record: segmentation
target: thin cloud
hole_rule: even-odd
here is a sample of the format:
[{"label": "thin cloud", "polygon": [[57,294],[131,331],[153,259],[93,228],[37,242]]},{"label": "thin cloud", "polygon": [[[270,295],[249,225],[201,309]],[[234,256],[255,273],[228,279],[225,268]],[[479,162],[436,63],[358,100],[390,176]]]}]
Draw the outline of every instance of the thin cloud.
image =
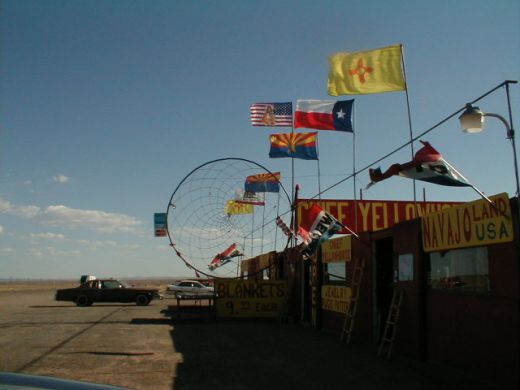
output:
[{"label": "thin cloud", "polygon": [[50,240],[62,240],[66,237],[62,234],[49,232],[46,232],[42,233],[32,233],[30,234],[30,238],[34,238]]},{"label": "thin cloud", "polygon": [[49,206],[40,214],[39,219],[41,223],[47,226],[58,227],[65,227],[75,229],[84,228],[86,227],[90,229],[105,233],[126,232],[135,232],[136,228],[140,226],[142,222],[133,217],[122,214],[110,213],[97,210],[87,210],[75,209],[62,205]]},{"label": "thin cloud", "polygon": [[65,183],[69,181],[71,179],[65,175],[61,174],[57,176],[55,176],[54,175],[53,180],[58,183]]},{"label": "thin cloud", "polygon": [[24,218],[31,218],[35,217],[39,214],[41,209],[36,206],[18,206],[11,203],[1,198],[0,199],[0,213],[3,213],[13,215]]},{"label": "thin cloud", "polygon": [[53,205],[49,206],[43,210],[37,206],[23,206],[15,205],[1,198],[0,199],[0,213],[13,215],[27,219],[32,219],[36,222],[46,226],[74,229],[88,229],[103,233],[114,233],[121,232],[138,233],[138,228],[142,225],[141,221],[133,217],[123,214],[113,213],[97,210],[86,210],[70,208],[63,205]]}]

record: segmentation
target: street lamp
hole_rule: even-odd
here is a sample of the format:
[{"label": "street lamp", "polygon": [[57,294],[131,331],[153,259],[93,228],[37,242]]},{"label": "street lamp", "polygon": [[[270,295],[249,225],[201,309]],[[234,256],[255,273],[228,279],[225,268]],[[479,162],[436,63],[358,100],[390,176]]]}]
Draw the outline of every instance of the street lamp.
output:
[{"label": "street lamp", "polygon": [[470,103],[468,103],[464,112],[459,117],[459,118],[463,131],[467,133],[478,133],[483,131],[484,127],[484,117],[493,117],[499,119],[505,125],[507,133],[507,137],[511,142],[513,150],[514,160],[514,169],[516,181],[516,196],[520,196],[520,186],[517,162],[517,158],[514,134],[514,130],[506,119],[500,115],[492,113],[485,113],[480,110],[479,107],[474,106]]}]

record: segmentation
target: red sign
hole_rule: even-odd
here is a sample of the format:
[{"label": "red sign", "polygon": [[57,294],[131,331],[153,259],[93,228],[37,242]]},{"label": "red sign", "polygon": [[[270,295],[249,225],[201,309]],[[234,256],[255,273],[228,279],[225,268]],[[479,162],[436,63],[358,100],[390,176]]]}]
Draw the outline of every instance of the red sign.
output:
[{"label": "red sign", "polygon": [[[424,202],[375,200],[332,200],[298,199],[297,204],[297,220],[300,221],[302,210],[306,210],[316,203],[324,210],[331,214],[343,224],[355,232],[374,231],[388,228],[399,222],[409,220],[442,210],[449,207],[464,202]],[[340,234],[348,234],[348,230],[342,230]]]}]

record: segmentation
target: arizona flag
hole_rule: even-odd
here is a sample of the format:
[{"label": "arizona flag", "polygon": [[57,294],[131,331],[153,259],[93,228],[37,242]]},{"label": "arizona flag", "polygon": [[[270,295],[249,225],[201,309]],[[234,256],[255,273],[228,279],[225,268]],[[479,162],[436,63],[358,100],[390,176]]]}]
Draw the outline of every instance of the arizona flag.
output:
[{"label": "arizona flag", "polygon": [[333,130],[353,132],[352,117],[354,99],[343,101],[319,100],[297,100],[295,116],[295,128],[308,128],[322,130]]},{"label": "arizona flag", "polygon": [[255,193],[260,192],[279,192],[279,184],[281,175],[279,171],[274,173],[264,173],[255,175],[247,176],[244,186],[246,192],[251,192]]},{"label": "arizona flag", "polygon": [[271,148],[269,154],[270,158],[278,158],[289,157],[310,160],[318,160],[317,143],[317,132],[311,133],[292,133],[272,134],[270,137]]},{"label": "arizona flag", "polygon": [[404,177],[447,186],[466,186],[473,187],[466,178],[462,175],[442,157],[442,155],[427,142],[420,141],[424,146],[416,152],[412,161],[402,164],[394,164],[383,173],[380,168],[369,170],[371,182],[367,188],[376,183],[394,175],[398,175]]},{"label": "arizona flag", "polygon": [[401,66],[402,60],[402,52],[401,45],[394,45],[378,49],[348,53],[344,52],[336,53],[329,58],[330,68],[328,80],[328,93],[332,96],[358,94],[367,94],[406,90],[406,84]]}]

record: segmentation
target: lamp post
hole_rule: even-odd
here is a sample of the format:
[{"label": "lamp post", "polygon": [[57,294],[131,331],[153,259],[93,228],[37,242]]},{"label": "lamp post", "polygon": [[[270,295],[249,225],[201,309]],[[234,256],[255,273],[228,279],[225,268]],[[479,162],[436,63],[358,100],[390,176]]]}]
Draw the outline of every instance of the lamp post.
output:
[{"label": "lamp post", "polygon": [[507,120],[500,115],[492,113],[485,113],[480,110],[479,107],[474,106],[470,103],[468,103],[464,112],[459,117],[459,118],[463,131],[467,133],[475,133],[482,132],[484,128],[484,117],[493,117],[498,119],[505,125],[507,133],[507,137],[510,141],[513,149],[514,165],[514,169],[516,181],[516,197],[519,197],[520,193],[520,185],[517,161],[517,157],[514,134],[514,130]]}]

